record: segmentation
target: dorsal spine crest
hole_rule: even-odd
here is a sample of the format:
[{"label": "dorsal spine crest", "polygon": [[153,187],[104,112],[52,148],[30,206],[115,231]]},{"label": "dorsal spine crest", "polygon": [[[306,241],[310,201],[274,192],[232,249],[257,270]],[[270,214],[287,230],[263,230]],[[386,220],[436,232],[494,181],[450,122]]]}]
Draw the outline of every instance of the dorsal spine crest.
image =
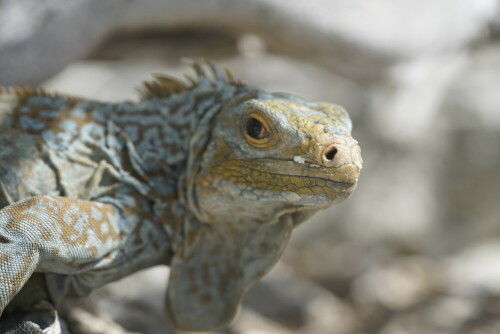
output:
[{"label": "dorsal spine crest", "polygon": [[142,100],[154,98],[165,98],[177,93],[191,90],[201,85],[208,84],[214,87],[219,87],[223,85],[228,85],[242,86],[245,84],[240,80],[235,78],[232,72],[225,65],[219,65],[212,61],[204,58],[196,60],[184,58],[183,62],[191,66],[196,74],[196,78],[188,74],[184,74],[187,82],[174,77],[161,74],[153,74],[154,80],[144,82],[142,86],[138,89]]}]

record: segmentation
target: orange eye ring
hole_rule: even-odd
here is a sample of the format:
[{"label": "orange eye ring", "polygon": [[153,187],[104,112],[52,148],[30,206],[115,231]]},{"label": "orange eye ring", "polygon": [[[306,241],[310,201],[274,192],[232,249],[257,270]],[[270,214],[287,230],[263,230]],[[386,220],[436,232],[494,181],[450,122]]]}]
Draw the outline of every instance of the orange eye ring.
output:
[{"label": "orange eye ring", "polygon": [[252,112],[247,115],[246,121],[244,125],[243,132],[246,139],[249,143],[257,147],[266,147],[270,142],[271,133],[269,123],[265,117],[261,114],[257,112]]}]

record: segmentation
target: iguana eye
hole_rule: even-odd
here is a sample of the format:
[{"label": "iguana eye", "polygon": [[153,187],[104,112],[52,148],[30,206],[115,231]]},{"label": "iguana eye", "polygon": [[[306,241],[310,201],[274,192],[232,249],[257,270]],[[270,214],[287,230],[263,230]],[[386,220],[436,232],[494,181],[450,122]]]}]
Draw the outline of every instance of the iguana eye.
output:
[{"label": "iguana eye", "polygon": [[265,144],[269,141],[270,133],[270,129],[267,121],[260,113],[253,112],[248,115],[246,122],[244,131],[246,139],[252,144],[256,146],[261,146]]},{"label": "iguana eye", "polygon": [[264,125],[264,124],[259,121],[259,120],[255,118],[251,118],[247,121],[246,130],[248,135],[254,139],[263,139],[267,137],[268,135],[268,131]]}]

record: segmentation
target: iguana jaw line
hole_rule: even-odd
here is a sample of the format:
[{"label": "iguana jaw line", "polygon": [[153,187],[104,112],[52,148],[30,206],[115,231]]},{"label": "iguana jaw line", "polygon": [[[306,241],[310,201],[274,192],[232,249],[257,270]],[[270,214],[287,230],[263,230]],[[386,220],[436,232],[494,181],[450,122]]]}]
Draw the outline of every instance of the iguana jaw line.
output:
[{"label": "iguana jaw line", "polygon": [[[218,174],[229,180],[236,180],[236,178],[242,178],[249,183],[249,181],[257,182],[264,181],[269,177],[286,177],[295,178],[290,180],[292,183],[296,178],[303,179],[323,180],[329,183],[354,186],[357,182],[360,170],[360,167],[354,163],[346,164],[336,167],[324,167],[314,164],[306,162],[302,164],[291,160],[281,159],[254,159],[250,162],[243,160],[227,160],[215,165],[210,168],[210,173]],[[258,178],[262,175],[262,181]],[[251,175],[255,173],[259,175]]]}]

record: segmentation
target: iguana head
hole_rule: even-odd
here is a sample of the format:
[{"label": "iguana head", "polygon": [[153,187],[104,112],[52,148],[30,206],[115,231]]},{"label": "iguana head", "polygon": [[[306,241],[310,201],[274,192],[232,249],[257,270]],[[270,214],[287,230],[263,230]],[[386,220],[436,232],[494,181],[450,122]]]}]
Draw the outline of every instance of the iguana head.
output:
[{"label": "iguana head", "polygon": [[270,94],[247,86],[235,80],[229,71],[210,62],[190,62],[198,74],[198,79],[189,87],[175,79],[163,77],[146,84],[146,97],[168,96],[173,92],[189,90],[191,101],[198,99],[206,108],[199,114],[190,139],[188,160],[184,181],[180,185],[180,196],[187,211],[182,230],[183,240],[174,250],[166,302],[171,318],[179,329],[194,331],[205,331],[222,327],[234,318],[242,297],[252,283],[269,271],[279,258],[294,227],[313,213],[347,198],[355,189],[362,163],[359,146],[351,136],[351,121],[343,107],[328,103],[312,103],[291,95],[279,93]]},{"label": "iguana head", "polygon": [[297,211],[316,211],[346,199],[355,189],[362,163],[359,145],[351,136],[351,122],[345,108],[329,103],[311,103],[291,95],[255,92],[224,107],[217,115],[213,122],[210,141],[201,158],[198,171],[194,179],[198,213],[203,221],[213,223],[234,222],[235,218],[243,224],[248,222],[266,224],[275,222],[281,214]]}]

